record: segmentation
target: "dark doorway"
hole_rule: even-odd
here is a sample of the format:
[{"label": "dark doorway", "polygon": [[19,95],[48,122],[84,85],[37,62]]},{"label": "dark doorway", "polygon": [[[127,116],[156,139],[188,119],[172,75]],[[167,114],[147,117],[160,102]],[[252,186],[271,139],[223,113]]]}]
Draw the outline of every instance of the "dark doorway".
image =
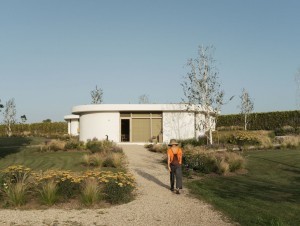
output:
[{"label": "dark doorway", "polygon": [[121,119],[121,142],[130,142],[130,119]]}]

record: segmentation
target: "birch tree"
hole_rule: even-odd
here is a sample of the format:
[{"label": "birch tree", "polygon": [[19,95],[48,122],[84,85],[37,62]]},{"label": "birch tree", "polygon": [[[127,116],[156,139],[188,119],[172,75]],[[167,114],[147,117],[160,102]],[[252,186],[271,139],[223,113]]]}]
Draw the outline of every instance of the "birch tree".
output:
[{"label": "birch tree", "polygon": [[243,87],[242,94],[240,97],[241,101],[240,109],[240,113],[244,116],[244,130],[247,130],[248,121],[248,117],[251,112],[252,112],[254,108],[254,104],[249,95],[248,91],[246,91]]},{"label": "birch tree", "polygon": [[149,104],[150,103],[149,98],[146,94],[144,94],[140,96],[139,99],[139,104]]},{"label": "birch tree", "polygon": [[100,88],[98,89],[97,85],[95,89],[91,91],[92,104],[101,104],[103,101],[103,90]]},{"label": "birch tree", "polygon": [[215,61],[213,57],[214,46],[199,46],[198,51],[198,56],[194,59],[192,58],[188,60],[187,65],[189,71],[185,77],[182,85],[185,98],[182,100],[187,103],[187,107],[188,111],[194,111],[196,117],[200,112],[205,114],[205,119],[197,123],[195,119],[195,138],[197,138],[197,131],[204,127],[204,130],[209,132],[209,143],[212,144],[213,143],[212,130],[215,124],[215,118],[219,113],[223,104],[224,92],[220,88],[220,84],[218,80],[218,71],[215,65]]},{"label": "birch tree", "polygon": [[12,98],[7,101],[5,105],[3,114],[4,118],[4,123],[6,127],[6,132],[9,137],[12,135],[12,131],[11,127],[16,121],[16,107],[14,98]]},{"label": "birch tree", "polygon": [[1,104],[1,98],[0,101],[0,111],[1,113],[1,109],[5,107],[3,106],[5,105]]}]

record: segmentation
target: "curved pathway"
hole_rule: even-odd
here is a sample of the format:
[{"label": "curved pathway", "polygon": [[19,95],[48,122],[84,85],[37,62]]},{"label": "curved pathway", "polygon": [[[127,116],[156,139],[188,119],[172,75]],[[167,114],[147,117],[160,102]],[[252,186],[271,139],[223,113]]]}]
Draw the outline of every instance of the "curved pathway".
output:
[{"label": "curved pathway", "polygon": [[138,188],[136,200],[129,203],[105,209],[64,210],[59,209],[37,210],[0,210],[0,225],[96,225],[145,225],[149,226],[160,225],[190,225],[217,226],[232,225],[222,214],[212,209],[210,205],[188,196],[187,192],[184,188],[182,194],[176,195],[169,190],[169,175],[167,169],[160,162],[164,156],[160,154],[148,152],[141,145],[122,145],[123,149],[128,158],[129,163],[128,168],[134,175],[136,179]]}]

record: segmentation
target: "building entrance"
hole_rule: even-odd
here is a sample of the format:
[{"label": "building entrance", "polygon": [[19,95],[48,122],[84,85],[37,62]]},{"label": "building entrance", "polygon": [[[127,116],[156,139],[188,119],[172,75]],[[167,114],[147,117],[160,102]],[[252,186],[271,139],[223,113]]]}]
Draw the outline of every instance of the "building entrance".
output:
[{"label": "building entrance", "polygon": [[121,142],[130,142],[130,119],[121,119]]},{"label": "building entrance", "polygon": [[162,112],[120,112],[121,120],[121,142],[162,142]]}]

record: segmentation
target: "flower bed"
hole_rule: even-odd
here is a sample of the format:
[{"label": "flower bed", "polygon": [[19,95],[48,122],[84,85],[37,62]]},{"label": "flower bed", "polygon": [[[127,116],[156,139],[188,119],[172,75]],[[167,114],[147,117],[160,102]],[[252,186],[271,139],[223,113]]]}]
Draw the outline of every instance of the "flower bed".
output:
[{"label": "flower bed", "polygon": [[35,198],[42,206],[42,204],[50,206],[57,203],[66,202],[72,199],[76,199],[86,206],[90,206],[96,204],[100,201],[105,201],[112,204],[124,203],[130,201],[133,197],[133,191],[135,187],[135,182],[133,176],[130,174],[122,172],[118,172],[91,170],[81,173],[77,173],[69,171],[52,170],[36,172],[19,164],[18,166],[11,166],[1,171],[0,172],[0,203],[3,203],[2,207],[19,207],[27,203],[29,199]]}]

